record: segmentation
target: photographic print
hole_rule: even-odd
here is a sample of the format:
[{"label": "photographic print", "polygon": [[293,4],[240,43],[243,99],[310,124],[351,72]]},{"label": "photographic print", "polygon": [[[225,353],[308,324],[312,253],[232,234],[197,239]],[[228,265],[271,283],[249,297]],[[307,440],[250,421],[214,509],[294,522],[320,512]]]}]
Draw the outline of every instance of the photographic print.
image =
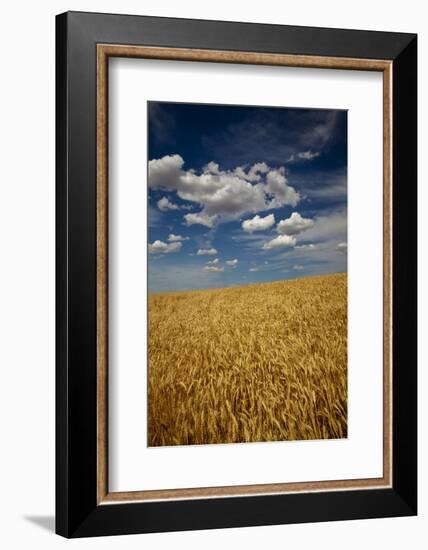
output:
[{"label": "photographic print", "polygon": [[347,438],[347,112],[343,110],[159,102],[151,101],[148,107],[148,446],[161,446],[266,442]]}]

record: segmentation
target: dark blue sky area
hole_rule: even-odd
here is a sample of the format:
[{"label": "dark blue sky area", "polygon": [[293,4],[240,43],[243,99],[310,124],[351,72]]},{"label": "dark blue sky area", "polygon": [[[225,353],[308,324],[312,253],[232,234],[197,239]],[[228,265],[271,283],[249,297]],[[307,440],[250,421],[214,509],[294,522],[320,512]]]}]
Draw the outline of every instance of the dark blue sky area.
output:
[{"label": "dark blue sky area", "polygon": [[346,271],[347,221],[347,111],[330,110],[166,103],[150,102],[148,106],[149,124],[148,132],[149,236],[149,288],[151,292],[228,286],[342,271]]}]

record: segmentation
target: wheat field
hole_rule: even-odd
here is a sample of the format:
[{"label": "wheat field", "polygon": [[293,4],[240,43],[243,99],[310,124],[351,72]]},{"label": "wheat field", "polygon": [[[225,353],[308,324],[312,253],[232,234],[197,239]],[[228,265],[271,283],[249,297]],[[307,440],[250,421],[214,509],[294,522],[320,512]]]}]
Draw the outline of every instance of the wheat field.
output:
[{"label": "wheat field", "polygon": [[148,444],[154,446],[343,438],[347,436],[347,274],[328,275],[229,288],[155,294],[149,295],[149,354],[148,387],[149,411]]}]

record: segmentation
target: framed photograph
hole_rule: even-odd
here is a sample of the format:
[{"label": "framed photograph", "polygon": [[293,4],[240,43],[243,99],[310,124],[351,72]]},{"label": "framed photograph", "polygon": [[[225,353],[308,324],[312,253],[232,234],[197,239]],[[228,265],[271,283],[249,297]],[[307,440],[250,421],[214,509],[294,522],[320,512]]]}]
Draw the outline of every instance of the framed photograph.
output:
[{"label": "framed photograph", "polygon": [[57,214],[56,530],[62,536],[75,537],[416,515],[417,511],[416,244],[417,37],[410,34],[70,12],[56,16]]}]

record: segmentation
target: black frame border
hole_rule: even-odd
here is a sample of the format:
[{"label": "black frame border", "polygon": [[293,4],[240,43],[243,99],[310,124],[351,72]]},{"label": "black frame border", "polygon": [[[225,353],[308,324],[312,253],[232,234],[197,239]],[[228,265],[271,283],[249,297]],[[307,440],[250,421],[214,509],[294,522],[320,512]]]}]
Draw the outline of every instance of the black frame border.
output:
[{"label": "black frame border", "polygon": [[[416,515],[417,509],[417,40],[414,34],[317,28],[74,12],[67,12],[56,17],[56,533],[66,537],[76,537],[311,522]],[[289,494],[97,505],[97,413],[96,336],[96,43],[171,47],[387,60],[393,62],[393,237],[393,483],[390,489],[340,490]]]}]

